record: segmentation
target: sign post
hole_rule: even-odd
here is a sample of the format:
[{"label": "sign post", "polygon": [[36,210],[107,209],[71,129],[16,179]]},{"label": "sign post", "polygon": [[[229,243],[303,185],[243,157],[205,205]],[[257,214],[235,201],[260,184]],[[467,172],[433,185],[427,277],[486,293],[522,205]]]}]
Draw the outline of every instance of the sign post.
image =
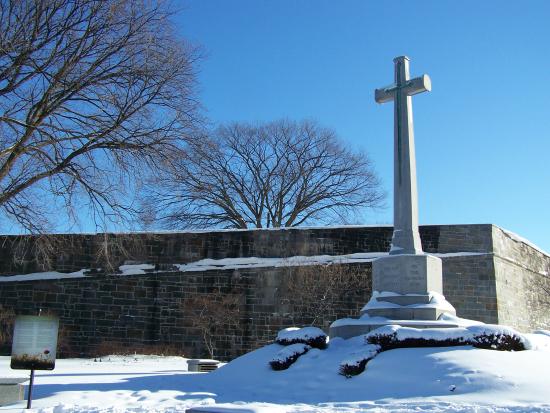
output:
[{"label": "sign post", "polygon": [[19,369],[30,370],[30,379],[27,405],[27,409],[31,408],[34,379],[34,374],[35,370],[53,370],[55,365],[59,320],[57,317],[49,316],[18,316],[15,321],[15,325],[13,339],[10,365],[12,369]]}]

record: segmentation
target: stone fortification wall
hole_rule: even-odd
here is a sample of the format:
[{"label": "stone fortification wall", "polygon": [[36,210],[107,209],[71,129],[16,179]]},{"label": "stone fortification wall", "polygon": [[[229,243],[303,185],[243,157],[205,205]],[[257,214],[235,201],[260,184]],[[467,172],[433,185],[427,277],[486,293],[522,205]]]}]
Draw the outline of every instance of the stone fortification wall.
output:
[{"label": "stone fortification wall", "polygon": [[494,264],[493,255],[489,253],[475,255],[461,255],[452,257],[443,257],[443,292],[446,298],[455,308],[459,317],[481,321],[487,323],[495,324],[499,322],[499,315],[497,309],[497,299],[494,275]]},{"label": "stone fortification wall", "polygon": [[[338,255],[362,252],[372,252],[389,251],[393,227],[370,227],[350,226],[346,227],[269,230],[247,230],[200,232],[109,234],[63,234],[52,236],[46,244],[43,237],[31,236],[0,236],[0,275],[22,274],[50,270],[65,272],[73,272],[84,268],[117,267],[125,261],[139,261],[154,264],[183,264],[207,258],[216,259],[240,257],[279,257],[323,255]],[[424,250],[428,252],[491,252],[491,225],[451,225],[447,226],[420,226],[420,233]],[[51,249],[51,240],[55,243]]]},{"label": "stone fortification wall", "polygon": [[[195,301],[199,296],[209,301],[220,301],[219,311],[228,311],[235,319],[235,324],[220,326],[212,330],[215,358],[228,360],[272,341],[280,329],[294,325],[307,325],[312,322],[326,329],[335,319],[358,313],[370,296],[370,269],[365,264],[348,266],[349,270],[362,274],[364,288],[340,292],[314,321],[310,312],[316,309],[304,307],[316,305],[306,299],[297,302],[288,283],[301,267],[262,268],[239,270],[214,270],[202,272],[172,273],[160,273],[119,277],[95,277],[41,281],[0,283],[0,302],[4,307],[16,309],[17,314],[37,314],[39,309],[60,316],[62,352],[69,355],[95,355],[123,350],[134,352],[149,348],[174,351],[189,357],[203,357],[208,356],[201,330],[186,305],[204,305],[201,301]],[[321,292],[312,285],[303,285],[305,289],[309,288],[313,295]],[[227,309],[223,300],[228,297],[236,298]]]},{"label": "stone fortification wall", "polygon": [[496,293],[498,304],[499,323],[512,325],[521,330],[528,331],[535,329],[550,329],[550,257],[542,251],[530,245],[515,235],[495,226],[493,231],[495,277]]},{"label": "stone fortification wall", "polygon": [[[325,328],[337,318],[357,316],[371,294],[371,263],[338,265],[357,277],[355,285],[345,285],[346,279],[327,272],[321,281],[314,277],[323,267],[314,267],[313,278],[304,278],[303,271],[311,267],[278,267],[235,269],[219,269],[197,272],[158,271],[150,274],[130,276],[96,275],[84,278],[0,283],[0,305],[21,314],[35,314],[39,308],[60,315],[63,328],[62,342],[72,353],[93,355],[108,348],[175,347],[189,357],[207,356],[202,333],[189,309],[189,304],[196,305],[197,297],[232,306],[228,310],[237,321],[212,330],[215,356],[225,360],[239,355],[273,339],[279,329],[293,325],[314,324]],[[548,284],[541,271],[550,261],[548,256],[491,225],[458,225],[454,226],[425,226],[420,228],[423,247],[427,252],[442,254],[444,293],[457,310],[459,316],[491,323],[505,323],[525,331],[535,328],[550,328],[550,312],[543,289],[535,288],[534,279]],[[343,228],[240,231],[223,231],[207,233],[136,234],[124,239],[138,238],[140,247],[125,255],[113,250],[112,261],[132,260],[157,264],[187,263],[206,258],[216,259],[243,256],[274,257],[388,251],[391,238],[391,227],[347,227]],[[72,247],[54,252],[49,269],[67,271],[99,267],[98,251],[105,236],[71,235]],[[10,264],[15,237],[3,237],[0,269],[5,275],[41,270],[29,251],[26,260]],[[312,307],[321,300],[325,286],[330,286],[337,294],[326,307]],[[35,240],[30,236],[25,243],[29,247]],[[225,302],[222,297],[235,298]]]}]

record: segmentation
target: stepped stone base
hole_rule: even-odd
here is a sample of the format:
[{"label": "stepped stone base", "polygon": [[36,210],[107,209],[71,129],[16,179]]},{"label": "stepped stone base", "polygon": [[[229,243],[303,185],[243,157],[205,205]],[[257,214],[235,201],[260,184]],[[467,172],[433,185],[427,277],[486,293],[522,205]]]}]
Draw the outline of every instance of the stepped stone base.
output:
[{"label": "stepped stone base", "polygon": [[441,315],[445,313],[449,313],[449,311],[438,308],[431,307],[425,308],[414,308],[401,307],[397,308],[381,308],[369,309],[364,312],[371,317],[382,317],[394,320],[438,320]]},{"label": "stepped stone base", "polygon": [[431,300],[431,296],[429,294],[415,295],[410,294],[408,295],[398,295],[380,296],[376,297],[376,302],[385,302],[403,306],[413,305],[418,304],[429,304]]},{"label": "stepped stone base", "polygon": [[366,315],[370,317],[382,317],[393,320],[438,320],[442,314],[447,313],[455,316],[457,311],[445,300],[443,296],[433,291],[432,294],[412,295],[392,295],[374,296],[361,311],[361,316]]},{"label": "stepped stone base", "polygon": [[419,328],[444,328],[457,327],[452,323],[438,321],[443,314],[457,315],[455,309],[445,299],[442,294],[442,260],[438,257],[427,254],[398,254],[379,258],[373,262],[373,295],[371,299],[362,310],[360,319],[348,319],[338,320],[330,327],[330,336],[347,338],[363,334],[382,326],[391,324]]},{"label": "stepped stone base", "polygon": [[331,325],[329,335],[331,339],[338,337],[345,339],[369,333],[371,331],[386,325],[398,325],[404,327],[409,327],[421,329],[436,328],[455,328],[459,326],[454,323],[445,321],[417,320],[379,320],[371,320],[367,319],[347,319],[338,320]]}]

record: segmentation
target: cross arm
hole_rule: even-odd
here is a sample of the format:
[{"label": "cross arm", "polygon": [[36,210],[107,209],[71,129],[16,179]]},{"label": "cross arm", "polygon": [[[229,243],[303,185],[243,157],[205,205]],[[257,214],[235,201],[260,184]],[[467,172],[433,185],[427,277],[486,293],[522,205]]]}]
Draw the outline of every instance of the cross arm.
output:
[{"label": "cross arm", "polygon": [[395,93],[399,90],[404,92],[404,94],[410,96],[427,91],[431,91],[431,78],[425,74],[421,76],[407,81],[406,81],[404,85],[400,86],[393,84],[386,87],[375,90],[375,101],[378,103],[385,103],[394,100]]},{"label": "cross arm", "polygon": [[397,91],[397,86],[394,84],[378,89],[375,89],[375,101],[378,103],[385,103],[393,100],[394,98],[394,93],[396,89]]},{"label": "cross arm", "polygon": [[430,77],[426,74],[421,76],[407,81],[403,88],[404,93],[409,96],[413,95],[427,91],[431,91],[431,81]]}]

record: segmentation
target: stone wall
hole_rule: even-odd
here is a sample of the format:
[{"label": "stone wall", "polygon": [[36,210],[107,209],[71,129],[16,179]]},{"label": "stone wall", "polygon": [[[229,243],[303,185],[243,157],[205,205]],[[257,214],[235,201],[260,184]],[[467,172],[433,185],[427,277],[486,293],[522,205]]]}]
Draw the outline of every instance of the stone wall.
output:
[{"label": "stone wall", "polygon": [[456,308],[458,317],[477,320],[487,323],[499,323],[499,316],[497,309],[497,300],[494,273],[494,264],[493,255],[489,253],[483,254],[477,255],[466,255],[443,258],[443,292],[446,299]]},{"label": "stone wall", "polygon": [[495,274],[496,293],[498,304],[499,323],[503,324],[512,325],[523,331],[528,331],[534,329],[550,329],[550,257],[541,251],[531,246],[519,238],[497,227],[493,227]]},{"label": "stone wall", "polygon": [[[233,257],[277,257],[348,254],[352,253],[389,251],[393,227],[348,226],[323,228],[266,230],[244,230],[201,232],[110,234],[61,234],[48,237],[28,236],[0,236],[0,275],[21,274],[49,270],[71,272],[86,268],[106,267],[107,261],[115,268],[126,260],[147,262],[153,264],[183,264],[207,258],[218,259]],[[491,225],[450,225],[446,226],[420,226],[420,232],[424,251],[448,253],[466,251],[473,252],[492,252]]]},{"label": "stone wall", "polygon": [[[273,340],[279,330],[292,325],[307,325],[313,320],[297,307],[308,304],[294,301],[289,291],[289,281],[302,267],[275,268],[177,273],[159,273],[136,276],[114,277],[92,277],[43,281],[9,282],[0,284],[0,303],[5,307],[14,308],[18,314],[37,314],[39,309],[59,316],[62,330],[62,349],[66,354],[94,356],[104,351],[126,349],[133,352],[150,347],[161,349],[168,347],[189,357],[204,357],[208,355],[201,332],[193,322],[192,314],[186,313],[185,302],[201,297],[214,302],[224,296],[237,297],[237,324],[213,330],[216,357],[223,360],[231,359]],[[334,298],[330,306],[314,324],[327,328],[335,319],[357,313],[370,296],[370,268],[365,265],[348,265],[348,270],[361,274],[365,288],[343,292]]]},{"label": "stone wall", "polygon": [[[124,235],[126,254],[114,248],[111,259],[117,263],[130,260],[159,264],[159,272],[135,276],[97,275],[84,278],[0,283],[0,305],[13,309],[19,314],[34,314],[41,308],[61,317],[63,347],[73,354],[93,355],[111,348],[141,349],[149,346],[174,348],[189,357],[208,356],[203,337],[186,305],[201,297],[225,305],[221,297],[234,297],[236,324],[217,327],[213,331],[216,358],[228,360],[272,340],[279,329],[293,325],[306,325],[312,322],[325,329],[337,318],[355,316],[370,297],[371,263],[339,265],[357,278],[355,286],[345,285],[346,278],[336,278],[328,271],[324,281],[307,282],[302,273],[311,267],[283,267],[211,270],[200,272],[163,271],[161,264],[180,264],[207,258],[214,259],[245,256],[274,257],[388,251],[391,235],[391,227],[345,227],[340,228],[199,232]],[[550,290],[548,278],[542,275],[550,265],[550,257],[492,225],[458,225],[454,226],[422,226],[420,230],[423,247],[427,252],[442,254],[444,295],[456,308],[459,316],[485,322],[508,324],[525,332],[535,328],[550,328],[549,296],[543,289]],[[97,258],[103,241],[121,235],[63,235],[64,248],[50,256],[50,270],[68,271],[101,266]],[[32,247],[37,238],[2,237],[0,269],[5,275],[40,270],[39,261],[33,258]],[[314,318],[310,315],[312,306],[323,298],[318,284],[331,286],[338,293]],[[22,240],[27,249],[22,248],[24,259],[14,262],[12,257],[14,245]],[[140,248],[129,248],[136,238]],[[313,274],[324,269],[314,267]]]}]

